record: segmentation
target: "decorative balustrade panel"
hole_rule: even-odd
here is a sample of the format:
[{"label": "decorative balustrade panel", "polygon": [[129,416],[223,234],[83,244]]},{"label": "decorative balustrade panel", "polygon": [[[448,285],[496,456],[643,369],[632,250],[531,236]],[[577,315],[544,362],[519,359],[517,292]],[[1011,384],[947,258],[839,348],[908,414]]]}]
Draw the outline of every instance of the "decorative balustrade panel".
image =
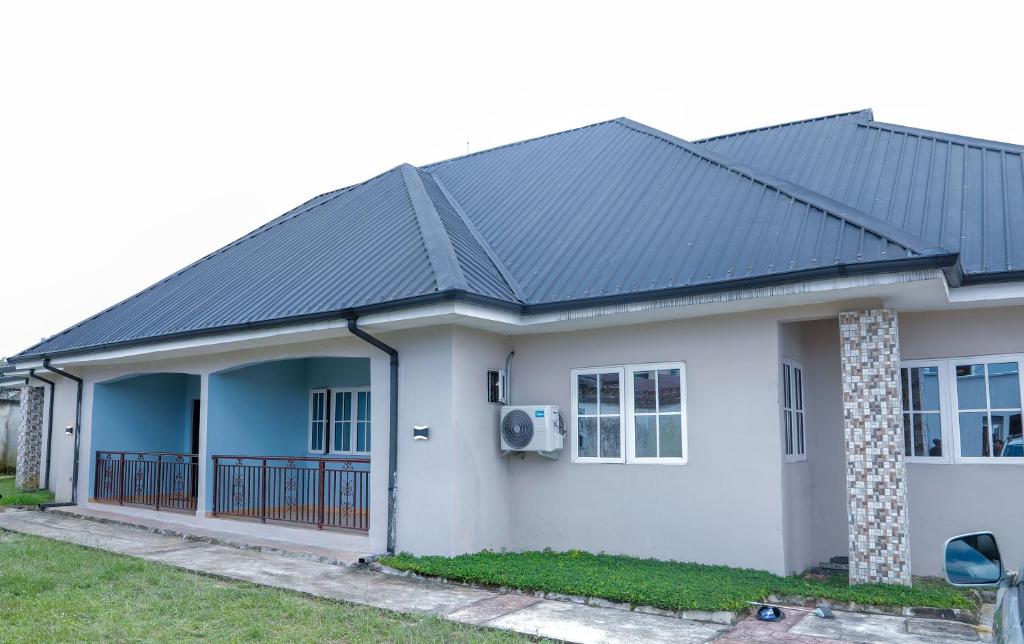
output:
[{"label": "decorative balustrade panel", "polygon": [[195,511],[197,482],[198,458],[195,454],[156,452],[97,451],[96,456],[94,491],[94,500],[169,510]]},{"label": "decorative balustrade panel", "polygon": [[369,531],[369,486],[370,464],[366,458],[247,456],[231,456],[217,455],[213,458],[213,515],[304,525],[314,527]]}]

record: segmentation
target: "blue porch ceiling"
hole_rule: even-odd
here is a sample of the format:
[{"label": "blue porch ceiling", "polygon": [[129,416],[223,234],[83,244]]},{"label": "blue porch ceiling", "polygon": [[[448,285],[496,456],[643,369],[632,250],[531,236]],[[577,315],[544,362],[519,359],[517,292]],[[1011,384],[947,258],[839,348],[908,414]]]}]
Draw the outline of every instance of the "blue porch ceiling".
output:
[{"label": "blue porch ceiling", "polygon": [[[923,132],[873,122],[869,112],[857,112],[690,143],[623,117],[416,168],[405,164],[364,182],[313,199],[134,296],[24,351],[13,360],[321,317],[336,317],[454,297],[526,312],[583,305],[623,298],[634,299],[793,281],[848,272],[951,265],[960,250],[972,271],[1016,271],[1024,250],[1024,178],[1020,147]],[[958,191],[951,169],[942,175],[938,168],[960,168],[964,187]]]}]

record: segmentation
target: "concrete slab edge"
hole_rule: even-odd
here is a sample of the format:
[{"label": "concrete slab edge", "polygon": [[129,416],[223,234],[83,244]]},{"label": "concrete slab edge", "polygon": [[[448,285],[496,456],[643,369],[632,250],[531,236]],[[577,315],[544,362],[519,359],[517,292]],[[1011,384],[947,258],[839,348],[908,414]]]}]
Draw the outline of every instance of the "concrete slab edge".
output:
[{"label": "concrete slab edge", "polygon": [[901,617],[945,620],[959,622],[977,626],[980,622],[980,608],[976,611],[956,608],[946,609],[930,607],[906,607],[884,606],[829,600],[810,599],[802,596],[790,596],[770,595],[764,603],[786,606],[799,606],[813,608],[826,603],[831,609],[857,613],[894,616]]},{"label": "concrete slab edge", "polygon": [[610,601],[602,598],[572,595],[542,591],[535,591],[476,583],[424,575],[410,571],[398,570],[375,561],[367,564],[368,568],[380,573],[417,579],[427,581],[487,590],[503,594],[515,594],[555,601],[574,603],[593,607],[611,609],[692,621],[705,622],[728,626],[732,626],[748,612],[686,610],[672,611],[651,606],[633,605],[627,603]]},{"label": "concrete slab edge", "polygon": [[284,556],[297,559],[346,567],[353,565],[337,558],[259,544],[248,543],[241,541],[195,534],[182,530],[152,526],[144,523],[93,515],[88,513],[83,513],[67,508],[47,509],[46,512],[99,523],[135,529],[150,533],[181,538],[190,541],[205,543]]}]

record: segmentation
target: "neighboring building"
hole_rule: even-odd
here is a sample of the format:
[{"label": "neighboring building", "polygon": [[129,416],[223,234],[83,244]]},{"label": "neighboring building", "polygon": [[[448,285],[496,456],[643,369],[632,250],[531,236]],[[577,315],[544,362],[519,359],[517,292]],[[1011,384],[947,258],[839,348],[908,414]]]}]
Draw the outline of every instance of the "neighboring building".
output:
[{"label": "neighboring building", "polygon": [[[51,485],[59,500],[124,505],[123,512],[357,550],[452,554],[485,549],[579,549],[792,572],[849,553],[853,581],[909,582],[910,574],[938,574],[945,538],[979,528],[997,531],[1010,566],[1024,564],[1024,519],[1003,500],[1024,481],[1020,369],[1024,354],[1024,147],[882,123],[864,110],[691,142],[621,118],[420,167],[402,165],[360,184],[321,195],[147,289],[13,357],[10,378],[42,375],[56,382]],[[502,455],[493,373],[509,365],[509,404],[559,405],[568,431],[561,455]]]},{"label": "neighboring building", "polygon": [[0,472],[6,472],[15,469],[18,450],[18,429],[21,416],[19,406],[19,389],[12,387],[0,387]]}]

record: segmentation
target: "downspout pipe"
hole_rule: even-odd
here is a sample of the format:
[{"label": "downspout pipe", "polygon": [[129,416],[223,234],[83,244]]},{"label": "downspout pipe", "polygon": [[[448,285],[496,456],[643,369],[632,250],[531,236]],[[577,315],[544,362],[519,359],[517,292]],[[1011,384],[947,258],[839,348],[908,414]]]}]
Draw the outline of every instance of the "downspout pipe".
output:
[{"label": "downspout pipe", "polygon": [[72,480],[72,495],[70,505],[77,505],[78,489],[80,454],[81,426],[82,405],[84,382],[82,379],[67,372],[51,365],[49,357],[43,360],[43,368],[53,373],[60,375],[77,383],[76,404],[76,413],[74,430],[75,434]]},{"label": "downspout pipe", "polygon": [[49,489],[50,485],[51,456],[52,452],[53,426],[53,419],[55,384],[53,381],[36,375],[34,369],[29,369],[29,377],[47,384],[49,388],[48,423],[46,449],[46,455],[44,489]]},{"label": "downspout pipe", "polygon": [[396,542],[396,511],[397,477],[398,425],[398,376],[399,358],[397,350],[359,328],[357,324],[357,319],[353,317],[347,320],[348,329],[350,333],[388,354],[390,358],[389,413],[388,500],[387,554],[394,554]]}]

